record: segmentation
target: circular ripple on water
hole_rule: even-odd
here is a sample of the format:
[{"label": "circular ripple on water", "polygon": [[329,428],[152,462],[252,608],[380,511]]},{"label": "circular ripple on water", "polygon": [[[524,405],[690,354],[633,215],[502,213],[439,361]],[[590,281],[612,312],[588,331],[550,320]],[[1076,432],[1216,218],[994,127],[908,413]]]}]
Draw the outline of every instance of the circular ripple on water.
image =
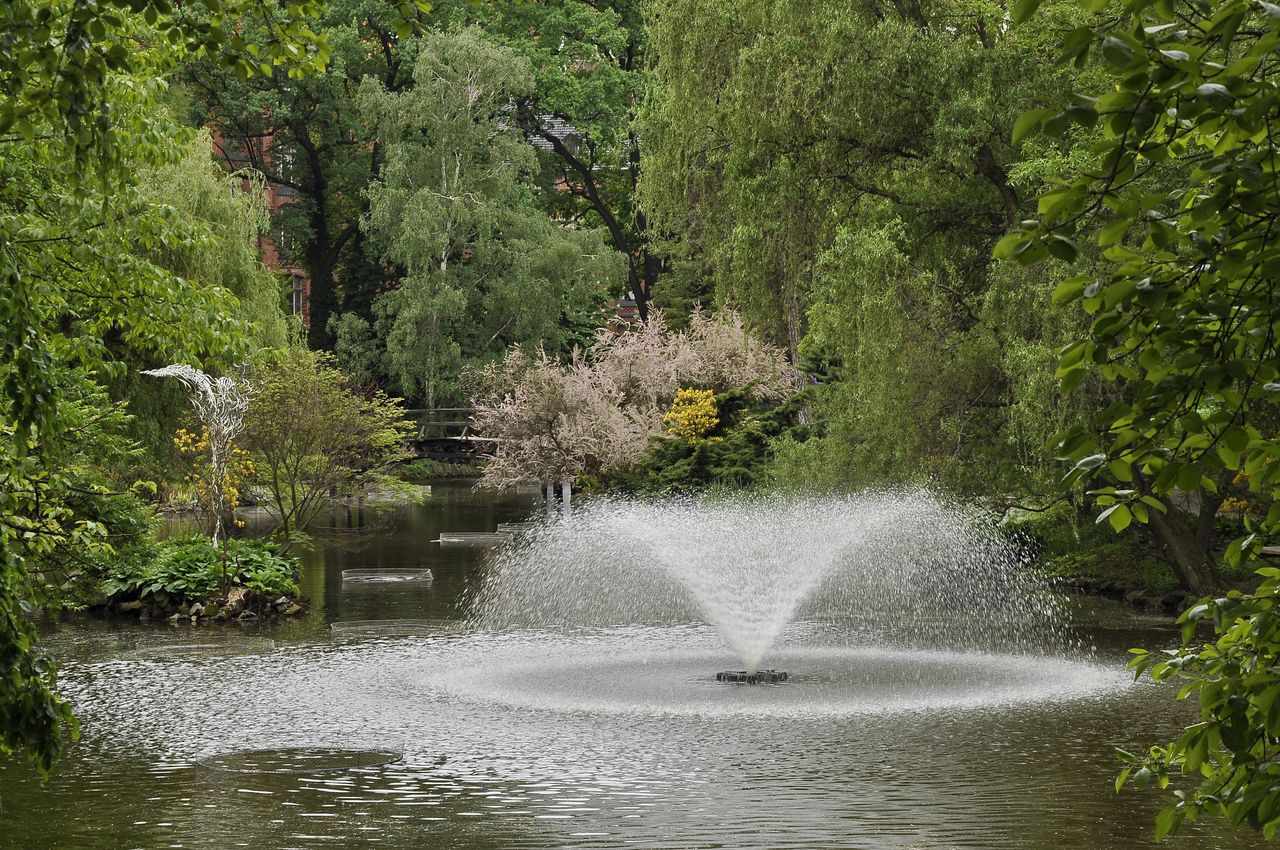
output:
[{"label": "circular ripple on water", "polygon": [[661,630],[624,630],[622,635],[593,634],[589,639],[540,633],[521,640],[513,634],[507,647],[488,646],[481,657],[463,653],[463,663],[427,671],[418,680],[462,698],[529,709],[660,716],[757,717],[834,717],[911,712],[969,710],[1087,698],[1128,687],[1129,678],[1113,667],[1055,655],[1027,655],[868,646],[784,647],[769,657],[767,667],[790,673],[786,684],[747,686],[715,682],[715,672],[733,667],[733,659],[712,646],[699,647],[687,632],[663,635]]},{"label": "circular ripple on water", "polygon": [[390,750],[369,750],[319,747],[293,747],[287,748],[253,749],[210,755],[197,759],[197,763],[207,768],[224,772],[256,774],[303,774],[377,767],[399,761],[404,757],[402,752]]}]

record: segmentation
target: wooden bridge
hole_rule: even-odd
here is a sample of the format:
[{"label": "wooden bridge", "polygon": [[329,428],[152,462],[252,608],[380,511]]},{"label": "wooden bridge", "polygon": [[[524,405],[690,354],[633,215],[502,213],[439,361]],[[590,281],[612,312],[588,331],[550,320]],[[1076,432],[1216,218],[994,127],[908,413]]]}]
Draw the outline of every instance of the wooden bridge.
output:
[{"label": "wooden bridge", "polygon": [[470,421],[475,408],[435,408],[407,410],[405,417],[416,425],[416,432],[411,441],[418,457],[441,461],[462,463],[473,461],[490,449],[495,439],[475,435]]}]

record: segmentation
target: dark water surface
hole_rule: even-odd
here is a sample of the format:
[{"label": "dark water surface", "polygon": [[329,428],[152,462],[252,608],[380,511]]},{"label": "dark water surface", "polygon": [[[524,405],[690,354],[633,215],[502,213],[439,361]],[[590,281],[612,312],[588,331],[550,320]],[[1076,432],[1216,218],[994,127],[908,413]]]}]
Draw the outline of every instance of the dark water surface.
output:
[{"label": "dark water surface", "polygon": [[[0,762],[0,849],[310,847],[459,848],[1129,848],[1149,845],[1156,797],[1112,790],[1116,747],[1137,748],[1173,734],[1189,717],[1163,687],[1130,683],[1122,668],[1127,647],[1169,645],[1176,639],[1169,623],[1094,600],[1073,606],[1084,650],[1042,658],[918,652],[864,644],[865,624],[797,622],[770,660],[794,673],[787,686],[752,688],[716,685],[708,674],[734,664],[710,628],[696,623],[583,631],[478,633],[459,628],[469,592],[485,569],[483,552],[428,543],[442,531],[486,531],[532,512],[530,502],[477,496],[464,484],[442,484],[424,506],[404,509],[380,532],[326,534],[308,559],[304,588],[315,608],[301,620],[276,626],[174,626],[80,620],[64,622],[48,638],[62,661],[62,682],[83,723],[82,736],[46,784],[17,764]],[[404,754],[386,766],[315,774],[234,773],[209,769],[200,759],[241,749],[300,747],[370,747]],[[1245,848],[1262,844],[1211,822],[1167,843],[1180,848]],[[343,584],[341,571],[359,568],[430,568],[433,583]],[[344,628],[343,623],[411,619],[414,628]]]}]

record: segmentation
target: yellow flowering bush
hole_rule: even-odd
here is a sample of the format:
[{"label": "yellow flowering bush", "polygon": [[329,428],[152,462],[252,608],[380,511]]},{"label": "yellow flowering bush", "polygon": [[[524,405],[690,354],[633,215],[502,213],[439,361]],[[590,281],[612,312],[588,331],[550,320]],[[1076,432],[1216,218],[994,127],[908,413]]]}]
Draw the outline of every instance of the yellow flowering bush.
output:
[{"label": "yellow flowering bush", "polygon": [[712,431],[719,423],[718,412],[713,391],[708,389],[679,389],[670,409],[663,417],[664,428],[669,435],[687,440],[692,446]]},{"label": "yellow flowering bush", "polygon": [[[214,482],[209,447],[209,434],[207,429],[202,428],[199,436],[182,427],[176,433],[173,441],[180,454],[191,459],[191,472],[184,478],[193,488],[198,501],[204,511],[211,514],[217,510]],[[234,509],[240,502],[241,489],[256,471],[249,452],[231,443],[222,476],[221,490],[228,509]],[[237,520],[235,524],[240,527],[244,524]]]},{"label": "yellow flowering bush", "polygon": [[[1234,486],[1242,489],[1244,495],[1231,494],[1225,497],[1218,509],[1218,514],[1265,514],[1268,506],[1261,500],[1250,498],[1247,494],[1252,488],[1251,476],[1242,469],[1237,473],[1232,482]],[[1262,466],[1264,470],[1272,463],[1269,461]]]}]

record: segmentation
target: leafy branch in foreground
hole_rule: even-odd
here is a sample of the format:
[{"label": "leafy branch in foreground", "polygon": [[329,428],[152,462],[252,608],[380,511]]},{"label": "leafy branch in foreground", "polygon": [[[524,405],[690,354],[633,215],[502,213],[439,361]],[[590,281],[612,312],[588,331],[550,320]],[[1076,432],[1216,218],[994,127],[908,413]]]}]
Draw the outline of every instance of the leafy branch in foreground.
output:
[{"label": "leafy branch in foreground", "polygon": [[[1163,809],[1155,822],[1157,839],[1204,814],[1223,815],[1234,825],[1247,824],[1272,839],[1280,828],[1280,675],[1275,663],[1280,654],[1280,620],[1276,608],[1280,593],[1280,569],[1268,567],[1258,571],[1265,580],[1253,594],[1234,593],[1199,603],[1182,615],[1184,648],[1162,652],[1135,650],[1130,666],[1139,676],[1147,672],[1157,681],[1181,682],[1178,698],[1198,697],[1202,721],[1187,728],[1178,740],[1153,748],[1141,759],[1124,752],[1130,763],[1116,781],[1117,791],[1129,780],[1139,789],[1153,782],[1167,789],[1179,773],[1199,775],[1199,785],[1191,789],[1175,788],[1171,804]],[[1200,623],[1212,623],[1216,640],[1199,647],[1187,646]]]},{"label": "leafy branch in foreground", "polygon": [[[1110,79],[1099,95],[1074,94],[1066,107],[1035,109],[1018,120],[1015,138],[1034,129],[1091,140],[1091,167],[1081,168],[1040,197],[1037,217],[1000,242],[996,255],[1028,263],[1051,257],[1070,262],[1079,255],[1081,238],[1093,240],[1107,262],[1101,275],[1069,278],[1054,294],[1059,303],[1079,303],[1090,318],[1087,331],[1062,351],[1057,372],[1067,393],[1092,372],[1119,388],[1122,397],[1095,421],[1069,430],[1058,438],[1059,456],[1073,463],[1066,484],[1096,484],[1104,519],[1120,531],[1136,520],[1163,534],[1178,516],[1221,504],[1227,485],[1243,485],[1256,509],[1243,513],[1247,533],[1230,543],[1224,556],[1234,567],[1254,561],[1280,525],[1280,440],[1280,374],[1277,224],[1280,220],[1280,90],[1276,58],[1280,43],[1280,7],[1253,0],[1084,2],[1099,17],[1066,36],[1064,60],[1101,65]],[[1267,567],[1254,594],[1235,591],[1203,601],[1183,614],[1183,646],[1162,656],[1139,649],[1132,666],[1138,675],[1185,682],[1179,697],[1199,696],[1202,720],[1173,742],[1133,760],[1118,782],[1176,788],[1156,824],[1160,837],[1203,814],[1218,814],[1274,837],[1280,824],[1280,622],[1276,609],[1280,571]],[[1202,546],[1176,563],[1200,593],[1215,593],[1222,585],[1212,554]],[[1196,627],[1212,622],[1214,642],[1195,646]],[[1179,789],[1174,773],[1199,775],[1199,786]],[[1022,0],[1014,17],[1026,18],[1038,3]]]},{"label": "leafy branch in foreground", "polygon": [[[1063,111],[1037,109],[1024,115],[1016,134],[1036,126],[1062,134],[1072,122],[1093,128],[1095,169],[1082,169],[1039,198],[1039,218],[1002,240],[996,254],[1030,264],[1050,256],[1074,261],[1081,236],[1095,240],[1108,264],[1103,275],[1070,277],[1053,295],[1059,303],[1079,303],[1091,319],[1087,332],[1062,351],[1057,371],[1068,393],[1091,371],[1123,388],[1124,398],[1107,408],[1090,428],[1080,424],[1059,436],[1058,454],[1074,463],[1067,484],[1107,479],[1117,484],[1105,517],[1119,530],[1133,521],[1160,523],[1170,508],[1215,496],[1241,470],[1254,493],[1268,502],[1264,528],[1280,524],[1280,507],[1272,500],[1280,473],[1280,443],[1275,438],[1280,392],[1280,350],[1276,347],[1280,305],[1275,281],[1280,262],[1275,230],[1280,204],[1276,157],[1278,108],[1274,53],[1280,45],[1280,18],[1263,4],[1240,1],[1154,4],[1133,1],[1119,4],[1119,15],[1067,36],[1067,57],[1083,64],[1096,53],[1116,83],[1114,89],[1098,97],[1077,94]],[[1234,544],[1229,556],[1236,562],[1261,548],[1263,537],[1255,533]],[[1220,582],[1205,574],[1192,588],[1207,592]]]}]

